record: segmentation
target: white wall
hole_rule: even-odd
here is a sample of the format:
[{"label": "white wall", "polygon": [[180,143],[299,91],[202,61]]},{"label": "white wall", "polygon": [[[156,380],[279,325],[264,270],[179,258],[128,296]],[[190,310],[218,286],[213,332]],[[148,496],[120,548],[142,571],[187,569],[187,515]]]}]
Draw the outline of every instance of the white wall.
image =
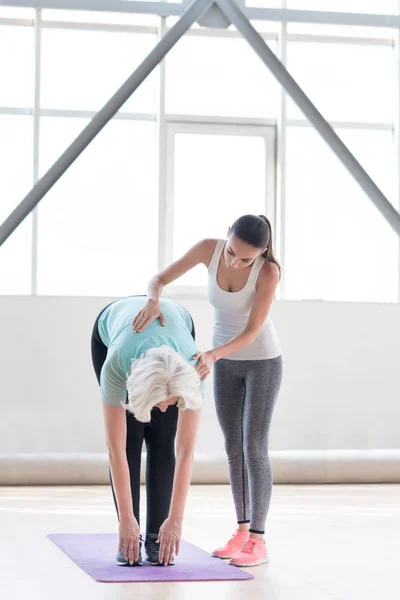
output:
[{"label": "white wall", "polygon": [[[284,381],[274,417],[271,435],[271,448],[276,450],[313,449],[355,449],[400,448],[400,384],[399,367],[400,345],[400,306],[317,302],[291,302],[281,301],[274,304],[273,317],[282,344],[284,357]],[[90,339],[93,323],[100,309],[112,299],[103,298],[24,297],[0,297],[1,364],[0,407],[0,454],[17,453],[101,453],[105,451],[100,400],[90,358]],[[204,454],[222,452],[223,445],[213,406],[212,385],[209,381],[197,451]],[[179,301],[186,305],[194,316],[200,350],[210,348],[211,310],[205,298],[179,297]]]}]

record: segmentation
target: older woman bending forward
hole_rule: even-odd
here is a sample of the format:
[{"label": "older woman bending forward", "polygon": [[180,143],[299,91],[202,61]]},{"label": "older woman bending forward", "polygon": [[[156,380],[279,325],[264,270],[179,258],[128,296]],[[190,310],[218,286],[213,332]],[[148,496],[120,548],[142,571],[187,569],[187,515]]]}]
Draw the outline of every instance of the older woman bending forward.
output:
[{"label": "older woman bending forward", "polygon": [[[102,397],[106,437],[109,456],[111,485],[119,522],[119,546],[116,561],[121,566],[142,565],[140,527],[140,468],[143,439],[147,448],[146,482],[147,502],[147,515],[145,547],[149,563],[166,565],[173,564],[174,554],[178,554],[185,505],[191,477],[195,441],[199,422],[202,399],[201,381],[194,367],[196,349],[193,321],[188,311],[173,301],[165,299],[159,301],[167,321],[156,320],[140,333],[133,333],[131,324],[136,314],[145,307],[147,300],[143,295],[119,299],[105,308],[96,319],[92,336],[92,358]],[[175,437],[177,455],[175,468]]]}]

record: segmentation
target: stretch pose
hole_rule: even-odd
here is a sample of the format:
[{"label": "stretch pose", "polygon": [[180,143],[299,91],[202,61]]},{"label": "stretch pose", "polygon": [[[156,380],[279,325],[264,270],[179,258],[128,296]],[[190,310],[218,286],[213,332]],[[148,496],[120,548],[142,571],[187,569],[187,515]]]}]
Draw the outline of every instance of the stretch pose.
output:
[{"label": "stretch pose", "polygon": [[[131,326],[133,318],[147,303],[144,296],[133,296],[118,300],[105,308],[96,319],[92,336],[92,358],[102,397],[105,427],[109,458],[112,489],[119,522],[119,546],[116,562],[122,566],[142,564],[141,542],[139,525],[140,509],[140,469],[143,440],[147,448],[146,482],[147,502],[147,518],[145,548],[149,562],[155,565],[161,564],[166,566],[174,563],[174,554],[178,554],[185,505],[191,477],[195,440],[199,422],[202,394],[200,378],[194,367],[196,349],[193,321],[187,310],[171,300],[162,299],[159,305],[167,321],[165,327],[158,321],[153,322],[145,331],[135,334]],[[175,437],[176,441],[176,469],[175,464]]]}]

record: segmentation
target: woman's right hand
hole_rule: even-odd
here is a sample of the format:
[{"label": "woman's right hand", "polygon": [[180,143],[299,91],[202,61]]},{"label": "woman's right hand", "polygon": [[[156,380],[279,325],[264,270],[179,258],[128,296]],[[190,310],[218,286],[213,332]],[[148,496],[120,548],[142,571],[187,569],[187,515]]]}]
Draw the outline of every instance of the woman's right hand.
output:
[{"label": "woman's right hand", "polygon": [[159,302],[154,300],[149,300],[147,304],[136,316],[132,324],[133,331],[136,333],[143,331],[147,326],[158,318],[160,321],[163,328],[166,324],[165,317],[161,311]]},{"label": "woman's right hand", "polygon": [[129,561],[130,565],[138,561],[139,557],[140,539],[140,529],[136,518],[134,516],[127,518],[121,518],[119,525],[119,541],[118,554],[122,553],[122,548],[124,548],[125,559]]}]

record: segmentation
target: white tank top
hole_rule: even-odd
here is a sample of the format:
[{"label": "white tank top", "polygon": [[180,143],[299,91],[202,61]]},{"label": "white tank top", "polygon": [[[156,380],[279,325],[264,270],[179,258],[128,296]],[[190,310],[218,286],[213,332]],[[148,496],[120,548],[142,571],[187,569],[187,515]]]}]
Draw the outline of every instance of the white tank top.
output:
[{"label": "white tank top", "polygon": [[[265,261],[263,257],[257,258],[251,269],[246,285],[239,292],[228,292],[221,289],[217,282],[217,274],[221,256],[225,244],[225,240],[219,240],[216,245],[208,270],[208,295],[210,303],[214,307],[213,344],[214,348],[224,345],[243,332],[246,327],[255,296],[258,276]],[[235,353],[224,357],[231,360],[262,360],[275,358],[281,355],[279,342],[270,316],[268,315],[257,337],[253,343]]]}]

